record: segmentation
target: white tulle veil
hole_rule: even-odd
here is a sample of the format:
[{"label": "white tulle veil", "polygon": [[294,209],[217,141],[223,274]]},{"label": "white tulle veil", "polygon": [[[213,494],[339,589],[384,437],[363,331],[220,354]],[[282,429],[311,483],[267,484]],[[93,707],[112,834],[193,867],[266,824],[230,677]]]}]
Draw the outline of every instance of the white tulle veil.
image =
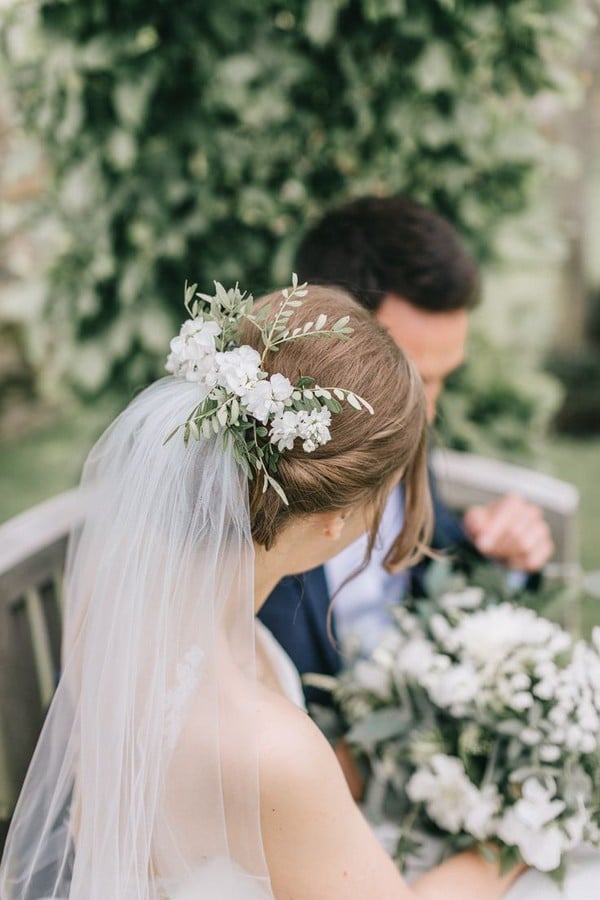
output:
[{"label": "white tulle veil", "polygon": [[186,418],[196,399],[197,386],[169,376],[144,391],[109,428],[90,453],[81,482],[85,516],[71,539],[66,570],[63,672],[15,813],[7,843],[0,876],[0,900],[138,900],[272,897],[261,839],[257,749],[253,590],[254,564],[245,478],[220,436],[199,439],[186,448],[179,433],[165,445],[164,438]]}]

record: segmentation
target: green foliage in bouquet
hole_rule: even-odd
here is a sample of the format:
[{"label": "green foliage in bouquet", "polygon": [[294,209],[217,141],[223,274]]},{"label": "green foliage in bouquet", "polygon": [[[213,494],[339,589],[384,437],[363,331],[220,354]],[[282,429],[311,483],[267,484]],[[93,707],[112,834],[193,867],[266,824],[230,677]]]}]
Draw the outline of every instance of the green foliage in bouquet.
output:
[{"label": "green foliage in bouquet", "polygon": [[[372,823],[395,828],[396,858],[403,869],[424,851],[434,861],[460,850],[477,845],[485,855],[495,854],[506,869],[520,861],[561,879],[568,851],[584,842],[600,847],[600,629],[594,630],[591,644],[575,640],[565,630],[510,594],[501,575],[488,566],[470,578],[450,573],[444,562],[431,566],[427,599],[413,600],[394,609],[395,624],[368,659],[358,658],[336,680],[310,675],[310,683],[330,689],[346,724],[345,738],[370,773],[365,806]],[[552,590],[534,602],[556,599]]]},{"label": "green foliage in bouquet", "polygon": [[[93,394],[110,381],[124,386],[142,384],[158,372],[162,349],[177,319],[172,290],[184,271],[195,271],[200,282],[238,280],[266,288],[286,277],[299,234],[324,207],[353,195],[404,191],[427,203],[454,222],[479,255],[489,254],[498,222],[524,208],[532,173],[549,155],[524,100],[564,85],[570,50],[586,17],[584,0],[515,0],[511,3],[443,0],[228,0],[227,4],[213,0],[122,0],[118,4],[96,0],[18,0],[2,11],[2,49],[24,125],[39,138],[50,164],[53,187],[46,201],[63,230],[62,246],[51,275],[44,328],[52,330],[55,363],[74,386]],[[40,376],[48,371],[48,352],[39,360]]]}]

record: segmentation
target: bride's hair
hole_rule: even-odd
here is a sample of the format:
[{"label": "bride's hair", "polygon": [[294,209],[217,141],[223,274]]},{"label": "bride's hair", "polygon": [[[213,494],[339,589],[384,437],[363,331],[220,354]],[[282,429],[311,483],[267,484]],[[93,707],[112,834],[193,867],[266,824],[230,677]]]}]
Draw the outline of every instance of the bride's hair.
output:
[{"label": "bride's hair", "polygon": [[[345,404],[342,412],[332,417],[330,441],[309,454],[303,451],[300,441],[282,455],[278,463],[277,477],[289,501],[288,507],[273,489],[263,492],[260,479],[250,481],[250,512],[252,532],[255,541],[269,549],[282,529],[295,517],[362,505],[371,507],[370,554],[391,483],[402,474],[405,491],[405,525],[387,556],[386,564],[393,569],[412,564],[420,557],[430,537],[432,520],[426,457],[426,412],[421,380],[415,368],[376,320],[342,290],[323,286],[309,286],[301,307],[297,310],[292,325],[297,327],[314,320],[323,312],[331,322],[347,314],[354,332],[348,341],[308,338],[283,344],[277,353],[267,355],[264,368],[271,374],[279,372],[295,383],[300,376],[310,375],[320,387],[339,385],[365,398],[374,408],[374,416],[365,410],[357,411]],[[247,322],[241,339],[259,351],[263,349],[258,331]],[[261,299],[255,308],[280,304],[281,296],[278,291]]]}]

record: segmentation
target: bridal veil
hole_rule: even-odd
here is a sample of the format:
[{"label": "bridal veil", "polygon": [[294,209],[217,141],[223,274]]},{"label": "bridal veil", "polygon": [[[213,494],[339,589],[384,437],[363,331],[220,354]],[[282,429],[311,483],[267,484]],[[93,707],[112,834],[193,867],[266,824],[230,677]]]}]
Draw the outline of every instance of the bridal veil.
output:
[{"label": "bridal veil", "polygon": [[220,435],[204,437],[186,447],[179,435],[165,444],[168,434],[185,420],[197,397],[197,385],[169,376],[146,389],[107,430],[89,455],[82,479],[83,519],[71,537],[65,579],[63,669],[9,832],[0,878],[0,900],[210,900],[220,895],[251,900],[272,897],[261,840],[257,746],[253,592],[254,564],[246,479]]}]

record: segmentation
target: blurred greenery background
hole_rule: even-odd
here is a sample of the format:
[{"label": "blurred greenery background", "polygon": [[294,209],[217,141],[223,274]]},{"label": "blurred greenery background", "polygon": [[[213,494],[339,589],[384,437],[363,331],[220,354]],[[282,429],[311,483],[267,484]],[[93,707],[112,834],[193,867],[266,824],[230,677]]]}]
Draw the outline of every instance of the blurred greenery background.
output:
[{"label": "blurred greenery background", "polygon": [[582,560],[586,570],[600,569],[600,259],[600,40],[597,0],[289,0],[179,0],[0,0],[0,521],[75,483],[87,448],[126,399],[160,372],[169,338],[179,323],[183,280],[241,282],[256,294],[288,279],[295,247],[306,226],[333,204],[358,195],[404,192],[430,205],[454,223],[482,265],[485,302],[475,315],[469,363],[448,386],[438,426],[447,445],[534,465],[576,484],[582,492]]}]

